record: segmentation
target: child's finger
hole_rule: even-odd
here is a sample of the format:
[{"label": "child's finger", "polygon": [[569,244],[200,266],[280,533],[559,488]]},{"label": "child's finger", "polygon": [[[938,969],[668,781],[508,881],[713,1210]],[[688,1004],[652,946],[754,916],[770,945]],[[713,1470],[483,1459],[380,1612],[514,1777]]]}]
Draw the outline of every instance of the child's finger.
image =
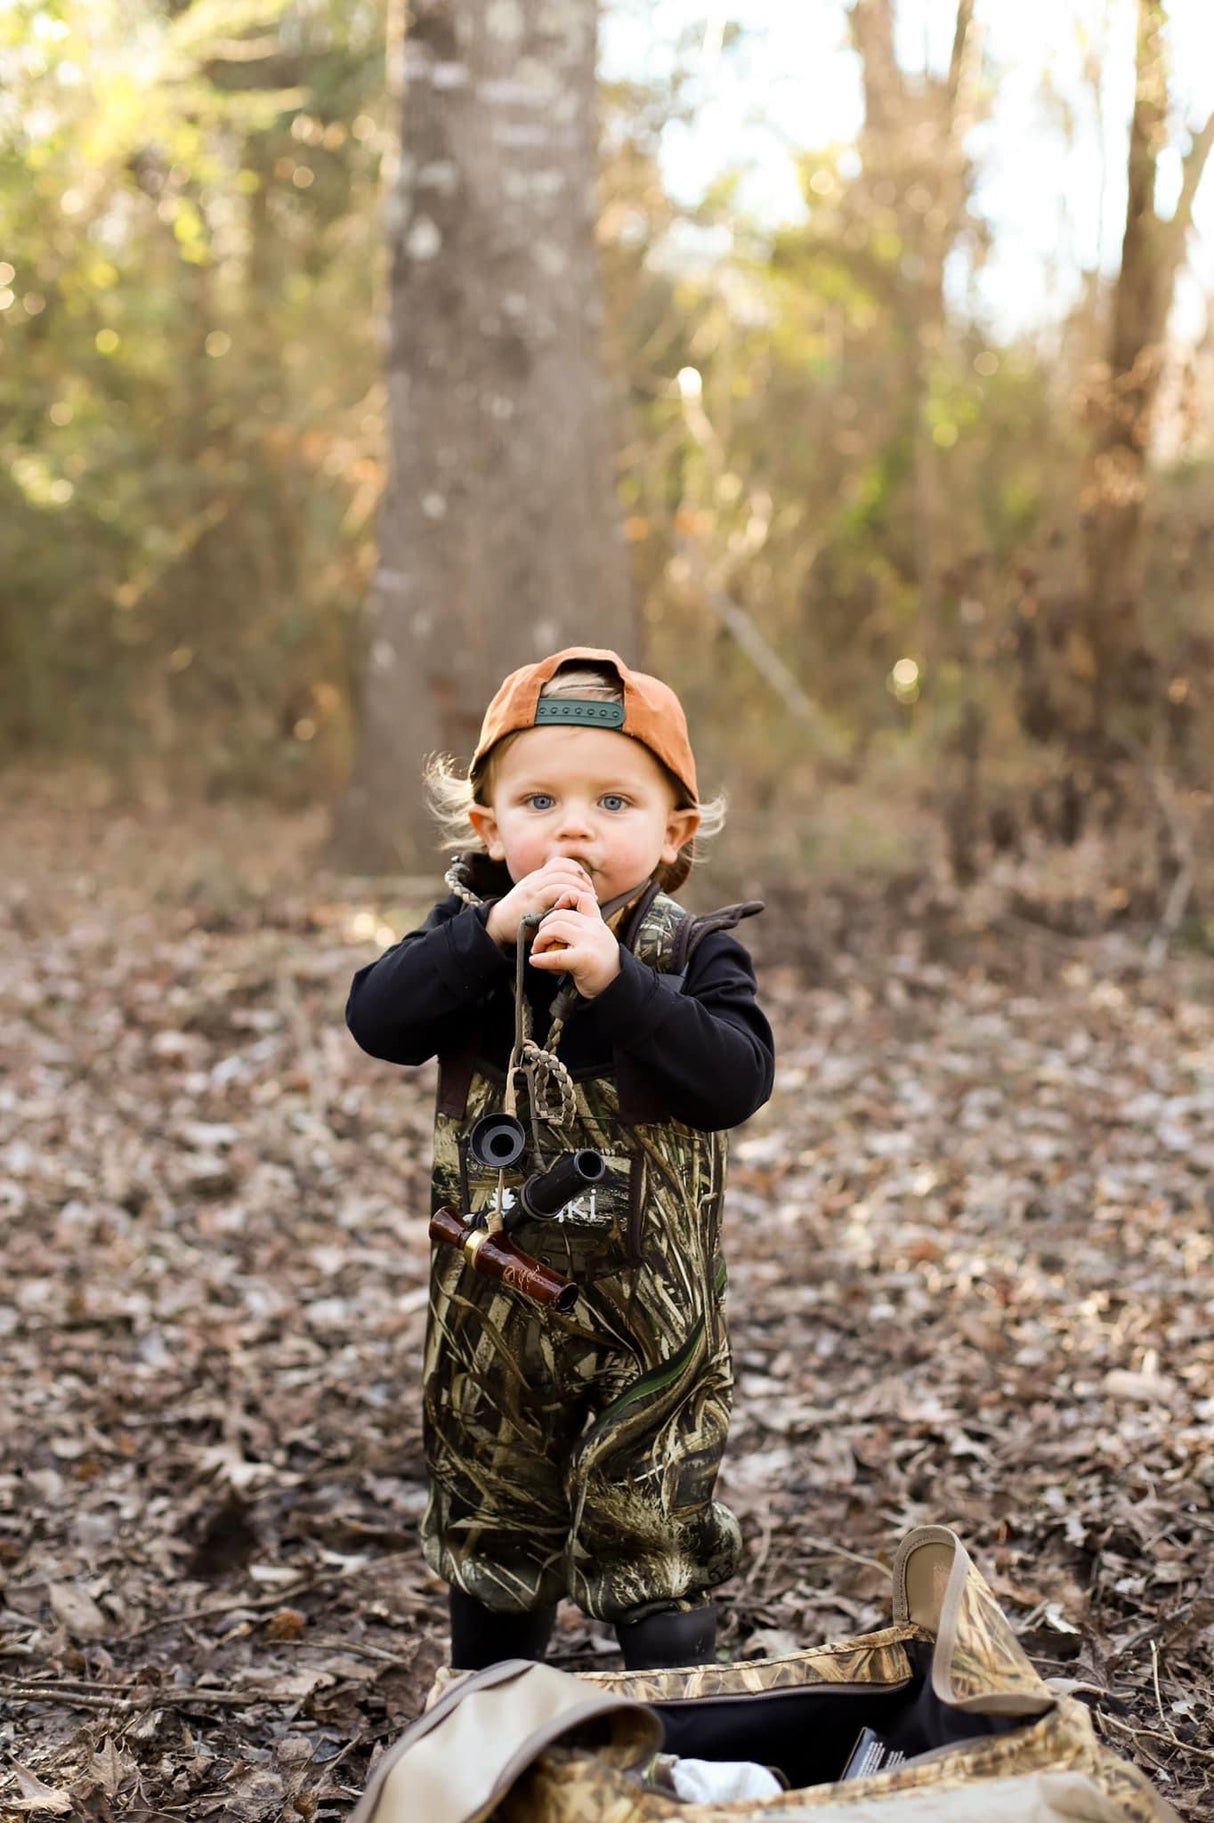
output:
[{"label": "child's finger", "polygon": [[589,916],[598,905],[592,895],[572,887],[567,887],[559,895],[550,909],[549,916],[555,913],[573,912]]},{"label": "child's finger", "polygon": [[559,942],[543,952],[532,951],[531,961],[534,966],[542,970],[555,970],[568,971],[571,965],[570,946]]},{"label": "child's finger", "polygon": [[589,890],[588,876],[573,872],[558,876],[549,875],[537,882],[533,895],[535,910],[546,913],[558,905],[572,902]]},{"label": "child's finger", "polygon": [[593,946],[592,936],[580,915],[575,912],[561,912],[554,915],[540,927],[532,949],[533,955],[541,955],[555,949],[566,950],[574,946],[581,953],[588,953]]},{"label": "child's finger", "polygon": [[567,948],[577,933],[571,929],[567,923],[541,925],[533,944],[533,953],[541,954],[555,947],[563,947]]},{"label": "child's finger", "polygon": [[541,874],[549,877],[564,874],[588,882],[590,878],[589,872],[583,863],[573,857],[557,856],[552,859],[540,870]]},{"label": "child's finger", "polygon": [[598,902],[592,890],[580,888],[567,890],[553,909],[570,910],[584,916],[596,919],[600,917]]},{"label": "child's finger", "polygon": [[542,946],[533,947],[531,958],[537,965],[543,967],[554,966],[567,969],[584,960],[586,953],[584,946],[578,941],[578,934],[573,932],[566,934],[554,932],[549,934]]},{"label": "child's finger", "polygon": [[523,884],[526,890],[537,896],[543,896],[560,887],[575,887],[580,889],[588,885],[590,877],[581,864],[559,856],[530,875]]},{"label": "child's finger", "polygon": [[561,881],[551,883],[549,890],[554,891],[556,895],[551,902],[552,907],[572,905],[585,898],[590,892],[588,883],[574,877]]}]

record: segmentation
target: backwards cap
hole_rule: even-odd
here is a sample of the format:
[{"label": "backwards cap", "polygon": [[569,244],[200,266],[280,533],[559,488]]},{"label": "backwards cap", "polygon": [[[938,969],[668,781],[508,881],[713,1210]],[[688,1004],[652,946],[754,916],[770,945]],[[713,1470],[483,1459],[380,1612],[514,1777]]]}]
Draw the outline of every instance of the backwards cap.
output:
[{"label": "backwards cap", "polygon": [[[605,649],[572,647],[512,672],[505,680],[488,706],[472,763],[473,775],[482,768],[492,748],[507,735],[536,726],[568,725],[617,731],[639,741],[662,763],[684,789],[691,804],[698,803],[696,770],[683,709],[674,691],[657,678],[628,668],[615,652]],[[617,673],[623,692],[623,704],[575,697],[541,697],[541,690],[564,666],[606,666]]]}]

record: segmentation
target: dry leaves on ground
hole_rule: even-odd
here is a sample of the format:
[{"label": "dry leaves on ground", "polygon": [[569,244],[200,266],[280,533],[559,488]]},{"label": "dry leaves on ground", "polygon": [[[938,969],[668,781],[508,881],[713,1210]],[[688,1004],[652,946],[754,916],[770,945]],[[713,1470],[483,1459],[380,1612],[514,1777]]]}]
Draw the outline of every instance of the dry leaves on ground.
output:
[{"label": "dry leaves on ground", "polygon": [[[412,1718],[444,1649],[444,1595],[415,1548],[424,1491],[417,1378],[424,1314],[430,1071],[400,1072],[359,1055],[340,1019],[350,972],[423,906],[317,872],[298,827],[222,817],[202,831],[29,815],[8,818],[0,907],[0,1201],[6,1394],[0,1414],[0,1809],[16,1817],[324,1819],[346,1816],[375,1748]],[[882,1624],[891,1552],[906,1527],[928,1519],[957,1528],[1039,1665],[1089,1701],[1109,1742],[1139,1761],[1189,1818],[1205,1816],[1214,1750],[1207,1721],[1214,1653],[1214,1233],[1214,974],[1191,961],[1148,972],[1131,944],[1042,942],[886,918],[878,940],[819,942],[811,982],[786,963],[789,932],[756,937],[781,1048],[777,1096],[736,1140],[728,1222],[738,1412],[722,1491],[743,1518],[749,1558],[725,1597],[725,1641],[734,1652],[773,1653]],[[563,1609],[556,1649],[568,1667],[609,1662],[606,1631]]]}]

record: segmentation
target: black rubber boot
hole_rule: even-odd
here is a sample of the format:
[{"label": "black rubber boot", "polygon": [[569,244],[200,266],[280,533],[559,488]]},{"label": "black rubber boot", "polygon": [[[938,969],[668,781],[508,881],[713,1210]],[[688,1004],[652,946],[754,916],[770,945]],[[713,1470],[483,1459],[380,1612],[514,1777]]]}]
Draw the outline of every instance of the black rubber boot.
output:
[{"label": "black rubber boot", "polygon": [[715,1662],[715,1644],[717,1612],[715,1603],[710,1602],[690,1611],[671,1609],[657,1611],[638,1620],[617,1622],[615,1631],[623,1654],[625,1670],[644,1670],[710,1664]]},{"label": "black rubber boot", "polygon": [[543,1660],[555,1618],[555,1608],[547,1608],[533,1612],[499,1612],[491,1610],[453,1585],[449,1594],[452,1669],[464,1671],[478,1670],[505,1659]]}]

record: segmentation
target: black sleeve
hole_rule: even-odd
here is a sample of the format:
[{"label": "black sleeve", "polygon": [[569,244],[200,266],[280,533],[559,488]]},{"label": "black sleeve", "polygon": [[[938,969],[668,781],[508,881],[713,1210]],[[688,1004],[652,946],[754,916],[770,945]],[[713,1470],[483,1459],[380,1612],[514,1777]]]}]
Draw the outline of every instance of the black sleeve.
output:
[{"label": "black sleeve", "polygon": [[457,1044],[478,1023],[478,1006],[507,979],[513,963],[488,935],[485,925],[490,906],[470,908],[452,896],[434,908],[422,926],[355,974],[346,1008],[346,1023],[359,1046],[375,1057],[399,1064],[418,1064]]},{"label": "black sleeve", "polygon": [[774,1072],[774,1043],[769,1025],[757,1002],[755,978],[749,954],[733,937],[719,931],[706,937],[694,952],[683,984],[654,970],[627,951],[621,951],[621,974],[592,1003],[602,1030],[610,1035],[618,1056],[656,1092],[669,1116],[706,1131],[738,1126],[770,1097]]}]

